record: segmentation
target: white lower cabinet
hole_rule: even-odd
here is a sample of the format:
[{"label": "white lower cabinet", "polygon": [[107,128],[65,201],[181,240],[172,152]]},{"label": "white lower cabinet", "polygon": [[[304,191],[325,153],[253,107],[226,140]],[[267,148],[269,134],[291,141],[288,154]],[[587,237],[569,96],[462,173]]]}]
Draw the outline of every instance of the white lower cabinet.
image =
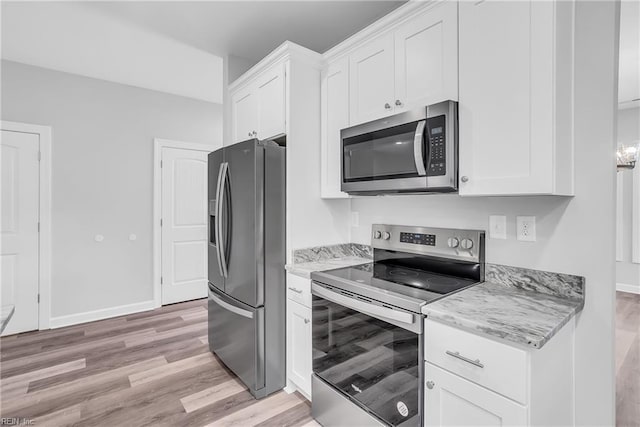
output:
[{"label": "white lower cabinet", "polygon": [[424,426],[507,426],[574,425],[574,386],[573,382],[574,324],[573,319],[541,348],[521,346],[469,332],[427,319],[425,325]]},{"label": "white lower cabinet", "polygon": [[294,387],[309,399],[311,395],[312,352],[311,307],[300,303],[309,301],[304,297],[310,292],[310,280],[288,274],[287,325],[287,377],[290,388]]},{"label": "white lower cabinet", "polygon": [[426,382],[425,403],[425,426],[521,426],[527,424],[527,411],[525,407],[498,394],[473,383],[459,376],[446,371],[426,362],[425,371]]}]

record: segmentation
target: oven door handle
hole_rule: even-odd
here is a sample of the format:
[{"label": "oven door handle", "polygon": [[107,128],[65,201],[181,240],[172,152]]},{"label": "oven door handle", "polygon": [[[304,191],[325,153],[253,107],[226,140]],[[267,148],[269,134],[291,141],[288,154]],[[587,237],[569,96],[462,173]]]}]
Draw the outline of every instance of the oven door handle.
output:
[{"label": "oven door handle", "polygon": [[312,283],[312,291],[315,295],[335,303],[378,318],[382,320],[389,320],[410,325],[414,324],[414,315],[409,313],[399,311],[383,307],[345,296]]},{"label": "oven door handle", "polygon": [[414,155],[415,165],[417,172],[419,176],[426,176],[426,172],[424,156],[424,146],[423,142],[424,138],[424,133],[426,124],[426,120],[420,120],[417,125],[414,137]]}]

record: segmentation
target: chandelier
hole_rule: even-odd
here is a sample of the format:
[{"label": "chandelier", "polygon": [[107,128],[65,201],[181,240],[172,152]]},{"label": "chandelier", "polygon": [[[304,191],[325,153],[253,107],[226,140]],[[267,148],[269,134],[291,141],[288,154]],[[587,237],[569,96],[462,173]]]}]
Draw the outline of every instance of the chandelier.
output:
[{"label": "chandelier", "polygon": [[640,143],[635,145],[620,145],[617,150],[616,154],[617,162],[617,170],[619,171],[627,169],[634,169],[640,150]]}]

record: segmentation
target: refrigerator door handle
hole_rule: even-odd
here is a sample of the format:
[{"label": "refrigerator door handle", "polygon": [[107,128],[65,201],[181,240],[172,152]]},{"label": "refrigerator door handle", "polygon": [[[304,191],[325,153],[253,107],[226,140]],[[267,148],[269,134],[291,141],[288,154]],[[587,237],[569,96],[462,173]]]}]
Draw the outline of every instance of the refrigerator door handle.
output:
[{"label": "refrigerator door handle", "polygon": [[209,297],[211,300],[222,308],[233,313],[237,314],[246,318],[252,319],[254,314],[250,311],[246,310],[226,302],[220,298],[209,288]]},{"label": "refrigerator door handle", "polygon": [[221,165],[219,177],[219,188],[220,194],[218,198],[218,230],[222,232],[219,234],[218,243],[219,241],[218,250],[220,261],[220,265],[222,276],[227,279],[228,275],[228,269],[226,249],[227,246],[228,230],[224,230],[224,236],[221,229],[222,217],[224,210],[224,206],[228,172],[228,163],[224,161]]},{"label": "refrigerator door handle", "polygon": [[219,170],[217,183],[216,194],[215,219],[214,224],[216,240],[215,244],[216,250],[216,255],[218,262],[218,267],[222,276],[222,277],[226,277],[222,266],[221,247],[221,229],[220,225],[221,217],[221,191],[222,175],[224,167],[224,163],[221,163]]}]

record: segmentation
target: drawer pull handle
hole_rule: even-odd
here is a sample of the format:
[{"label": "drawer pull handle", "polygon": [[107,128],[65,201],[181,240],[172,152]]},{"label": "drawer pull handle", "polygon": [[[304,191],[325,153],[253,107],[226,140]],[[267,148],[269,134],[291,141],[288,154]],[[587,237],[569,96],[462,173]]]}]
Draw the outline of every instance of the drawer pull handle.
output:
[{"label": "drawer pull handle", "polygon": [[478,367],[480,368],[484,368],[484,364],[481,363],[479,359],[473,360],[463,356],[458,352],[452,352],[448,350],[445,353],[448,355],[461,360],[468,363]]},{"label": "drawer pull handle", "polygon": [[302,290],[292,287],[288,287],[288,289],[299,294],[303,293],[302,292]]}]

